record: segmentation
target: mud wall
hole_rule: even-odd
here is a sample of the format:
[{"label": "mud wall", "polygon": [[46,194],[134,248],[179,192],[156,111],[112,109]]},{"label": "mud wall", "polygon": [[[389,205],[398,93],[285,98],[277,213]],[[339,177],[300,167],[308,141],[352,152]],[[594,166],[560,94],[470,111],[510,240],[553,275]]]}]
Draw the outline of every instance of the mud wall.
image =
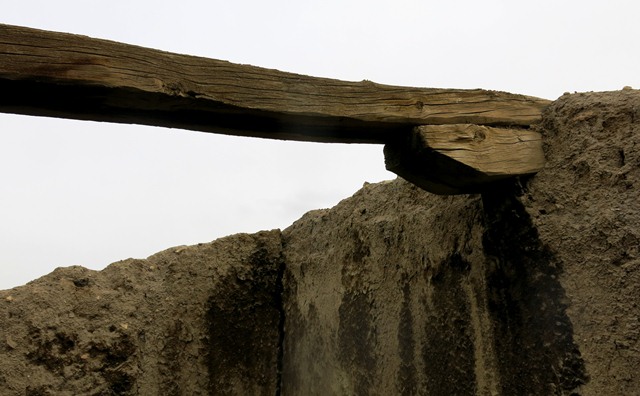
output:
[{"label": "mud wall", "polygon": [[514,191],[506,186],[485,197],[435,197],[426,195],[404,182],[368,186],[330,212],[312,212],[285,232],[286,273],[285,288],[291,294],[286,297],[285,354],[283,384],[286,394],[469,394],[552,394],[573,391],[588,381],[584,362],[575,343],[564,290],[558,279],[561,274],[557,257],[540,239],[523,205],[513,197]]},{"label": "mud wall", "polygon": [[204,395],[211,394],[272,395],[277,393],[279,385],[278,364],[282,322],[279,281],[282,271],[280,231],[272,231],[249,235],[236,235],[205,244],[172,248],[143,260],[127,260],[115,263],[99,273],[79,267],[62,268],[25,286],[0,292],[0,395]]},{"label": "mud wall", "polygon": [[564,95],[546,110],[540,129],[545,137],[546,168],[533,178],[496,185],[481,196],[440,197],[427,194],[402,181],[367,186],[331,210],[312,212],[284,231],[285,261],[285,331],[283,385],[286,394],[398,394],[563,395],[636,394],[640,388],[640,349],[640,306],[640,92],[627,89],[620,92]]},{"label": "mud wall", "polygon": [[431,195],[401,180],[367,185],[332,209],[312,211],[285,230],[227,237],[211,243],[169,249],[144,260],[124,260],[98,273],[79,267],[64,268],[19,288],[0,292],[0,387],[2,395],[218,394],[351,395],[511,395],[515,394],[568,395],[635,394],[640,387],[640,306],[640,92],[627,89],[620,92],[565,95],[549,107],[539,128],[545,137],[546,168],[536,176],[494,186],[483,195],[446,197]]}]

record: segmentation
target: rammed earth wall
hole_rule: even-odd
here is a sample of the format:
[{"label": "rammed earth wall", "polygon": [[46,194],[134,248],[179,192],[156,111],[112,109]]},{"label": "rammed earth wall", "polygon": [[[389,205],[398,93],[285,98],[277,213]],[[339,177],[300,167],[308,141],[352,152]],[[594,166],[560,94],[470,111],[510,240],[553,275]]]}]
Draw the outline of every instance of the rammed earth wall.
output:
[{"label": "rammed earth wall", "polygon": [[351,395],[523,395],[632,395],[640,388],[640,306],[640,92],[631,90],[617,92],[565,95],[550,105],[538,127],[545,137],[546,168],[534,177],[498,184],[482,195],[445,197],[429,194],[401,180],[367,185],[332,209],[312,211],[285,230],[235,235],[209,243],[169,249],[143,260],[125,260],[97,273],[77,266],[59,270],[24,286],[0,292],[0,387],[2,395],[218,394]]}]

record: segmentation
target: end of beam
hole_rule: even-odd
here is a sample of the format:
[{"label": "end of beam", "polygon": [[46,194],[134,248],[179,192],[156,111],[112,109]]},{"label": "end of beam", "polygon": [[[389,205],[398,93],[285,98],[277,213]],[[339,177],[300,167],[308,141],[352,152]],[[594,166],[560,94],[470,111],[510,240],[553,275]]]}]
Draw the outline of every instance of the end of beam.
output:
[{"label": "end of beam", "polygon": [[471,193],[480,193],[489,184],[506,178],[537,173],[544,167],[544,158],[541,135],[537,132],[525,129],[491,127],[469,124],[453,124],[451,125],[428,125],[415,127],[407,136],[385,145],[385,160],[387,169],[428,191],[444,195]]}]

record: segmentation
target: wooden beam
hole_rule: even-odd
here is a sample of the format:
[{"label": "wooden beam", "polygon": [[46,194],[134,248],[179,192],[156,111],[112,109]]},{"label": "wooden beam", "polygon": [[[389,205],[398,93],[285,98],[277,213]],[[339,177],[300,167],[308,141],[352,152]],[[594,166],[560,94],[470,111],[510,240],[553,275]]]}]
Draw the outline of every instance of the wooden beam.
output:
[{"label": "wooden beam", "polygon": [[0,24],[0,112],[151,125],[244,136],[325,142],[385,143],[385,155],[388,169],[430,191],[442,194],[480,192],[486,184],[511,176],[534,173],[544,165],[540,135],[526,128],[541,119],[541,112],[550,102],[542,99],[494,91],[397,87],[367,82],[351,82],[311,77],[205,58],[176,54],[88,37]]},{"label": "wooden beam", "polygon": [[409,136],[390,143],[385,146],[385,157],[387,168],[402,177],[429,191],[442,194],[478,193],[494,182],[506,178],[521,175],[534,174],[543,168],[545,160],[542,145],[542,136],[537,132],[529,129],[503,128],[464,124],[434,125],[416,127]]},{"label": "wooden beam", "polygon": [[133,123],[246,136],[327,142],[355,142],[386,143],[410,132],[413,126],[435,124],[529,125],[540,119],[542,110],[550,101],[496,91],[394,87],[367,82],[350,82],[311,77],[199,57],[175,54],[152,49],[81,36],[0,24],[0,112],[126,123]]}]

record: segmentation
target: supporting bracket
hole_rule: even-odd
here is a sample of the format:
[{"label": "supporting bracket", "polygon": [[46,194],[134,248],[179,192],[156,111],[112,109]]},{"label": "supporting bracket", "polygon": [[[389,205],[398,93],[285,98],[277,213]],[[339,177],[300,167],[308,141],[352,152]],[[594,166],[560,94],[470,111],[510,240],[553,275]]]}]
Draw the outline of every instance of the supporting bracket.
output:
[{"label": "supporting bracket", "polygon": [[448,125],[427,125],[415,127],[410,134],[385,145],[384,152],[387,169],[428,191],[444,195],[481,192],[488,184],[505,178],[536,173],[544,167],[544,158],[541,134],[531,129],[491,127],[469,124],[450,124]]}]

